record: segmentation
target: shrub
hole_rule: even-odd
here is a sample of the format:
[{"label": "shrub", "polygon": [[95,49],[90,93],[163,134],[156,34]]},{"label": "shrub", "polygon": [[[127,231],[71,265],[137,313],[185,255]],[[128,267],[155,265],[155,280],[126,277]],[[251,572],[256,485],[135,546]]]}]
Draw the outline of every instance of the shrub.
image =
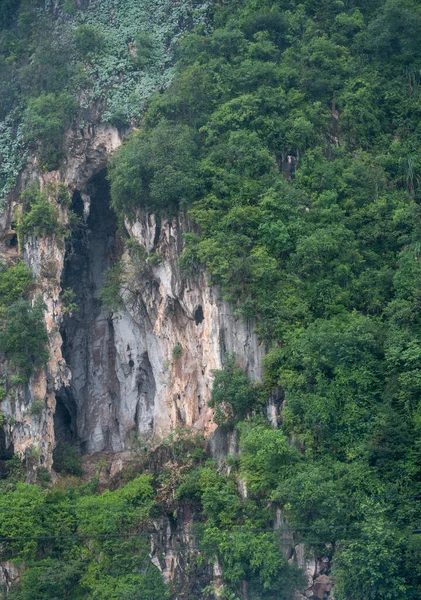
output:
[{"label": "shrub", "polygon": [[179,360],[181,357],[183,353],[183,349],[180,343],[177,343],[173,348],[172,352],[172,356],[174,360]]},{"label": "shrub", "polygon": [[199,235],[191,233],[188,233],[183,235],[185,247],[179,259],[179,265],[182,272],[187,276],[192,276],[197,269],[200,262],[198,254],[198,245],[201,240]]},{"label": "shrub", "polygon": [[48,485],[51,481],[51,474],[46,468],[42,466],[38,468],[37,477],[39,482],[42,487],[47,487]]},{"label": "shrub", "polygon": [[35,197],[31,197],[30,207],[28,212],[24,212],[18,225],[19,235],[31,233],[38,237],[54,234],[58,229],[59,225],[57,212],[54,206],[49,201],[46,195],[42,192],[38,192]]},{"label": "shrub", "polygon": [[137,66],[142,69],[149,66],[158,58],[156,41],[152,35],[147,33],[141,33],[135,37],[135,41],[136,53],[133,59]]},{"label": "shrub", "polygon": [[78,309],[78,304],[75,302],[76,296],[75,292],[70,288],[67,288],[63,290],[61,297],[63,314],[66,314],[70,316]]},{"label": "shrub", "polygon": [[222,370],[214,370],[215,379],[213,385],[209,406],[215,409],[214,420],[219,426],[226,425],[232,426],[241,418],[245,417],[248,410],[254,406],[260,405],[263,398],[263,390],[257,385],[250,384],[248,377],[244,371],[236,362],[235,356],[229,355]]},{"label": "shrub", "polygon": [[0,4],[0,29],[6,28],[10,25],[18,7],[21,0],[3,0]]},{"label": "shrub", "polygon": [[188,206],[196,196],[200,185],[197,156],[198,148],[196,136],[191,128],[183,124],[172,124],[163,120],[152,131],[132,135],[128,142],[119,151],[112,160],[109,174],[111,185],[112,204],[117,213],[123,216],[132,214],[134,209],[141,207],[154,212],[174,213],[180,206]]},{"label": "shrub", "polygon": [[0,336],[0,346],[6,358],[10,360],[11,364],[19,370],[21,374],[30,377],[36,369],[43,367],[47,362],[49,355],[47,351],[48,336],[43,317],[45,308],[40,295],[35,302],[33,307],[29,301],[19,300],[10,305],[5,312],[5,318],[1,321]]},{"label": "shrub", "polygon": [[30,408],[30,412],[32,416],[39,417],[42,413],[44,407],[44,403],[40,400],[38,399],[33,401]]},{"label": "shrub", "polygon": [[35,143],[40,145],[40,157],[42,165],[48,170],[56,169],[63,156],[63,144],[62,140],[65,130],[71,123],[76,113],[76,104],[74,98],[66,92],[58,94],[42,94],[35,98],[30,99],[24,115],[24,121],[25,125],[24,129],[26,138],[29,142]]},{"label": "shrub", "polygon": [[76,0],[64,0],[63,6],[63,10],[65,14],[72,15],[76,14],[77,10],[77,7]]},{"label": "shrub", "polygon": [[56,198],[58,203],[64,206],[68,206],[70,202],[70,196],[68,187],[63,183],[59,183],[56,189]]},{"label": "shrub", "polygon": [[120,260],[106,273],[105,280],[99,294],[99,298],[105,308],[111,311],[117,311],[124,306],[120,293],[122,278],[122,272],[123,268]]},{"label": "shrub", "polygon": [[0,306],[9,306],[14,302],[24,297],[33,282],[32,274],[23,261],[19,261],[18,263],[8,268],[4,266],[0,265]]},{"label": "shrub", "polygon": [[74,34],[74,38],[77,49],[82,56],[85,57],[91,54],[94,54],[100,51],[103,45],[104,39],[102,34],[96,27],[86,24],[78,27]]},{"label": "shrub", "polygon": [[64,442],[60,442],[55,449],[53,455],[53,468],[58,472],[64,472],[72,475],[81,476],[82,474],[82,456],[68,443]]}]

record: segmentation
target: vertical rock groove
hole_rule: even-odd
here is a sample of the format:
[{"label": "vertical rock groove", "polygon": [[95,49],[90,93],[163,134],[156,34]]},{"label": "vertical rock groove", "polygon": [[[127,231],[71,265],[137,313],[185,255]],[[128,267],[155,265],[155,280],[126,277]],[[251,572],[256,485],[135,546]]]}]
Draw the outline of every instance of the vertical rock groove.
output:
[{"label": "vertical rock groove", "polygon": [[72,372],[71,389],[66,392],[65,398],[73,398],[74,403],[73,412],[76,422],[73,427],[80,449],[85,452],[93,452],[107,449],[120,450],[122,443],[119,438],[116,417],[116,405],[119,400],[119,383],[116,375],[114,333],[113,323],[108,313],[102,309],[99,294],[104,281],[104,275],[112,263],[116,250],[116,239],[117,225],[115,215],[109,205],[110,194],[105,169],[91,179],[89,186],[90,200],[88,208],[79,191],[73,194],[72,209],[84,222],[75,233],[69,243],[62,284],[64,290],[69,289],[73,291],[78,308],[71,316],[67,317],[63,326],[63,355]]}]

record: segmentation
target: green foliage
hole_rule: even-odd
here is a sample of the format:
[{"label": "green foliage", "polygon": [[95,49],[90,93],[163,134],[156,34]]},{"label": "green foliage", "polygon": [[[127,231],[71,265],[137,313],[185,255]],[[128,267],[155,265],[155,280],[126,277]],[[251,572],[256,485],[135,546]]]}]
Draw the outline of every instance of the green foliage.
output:
[{"label": "green foliage", "polygon": [[352,458],[365,434],[370,430],[370,418],[380,401],[379,382],[383,373],[381,334],[380,324],[374,319],[354,313],[327,320],[315,321],[305,330],[297,334],[284,355],[278,381],[284,389],[287,406],[284,414],[286,429],[297,434],[302,432],[308,448],[317,451],[321,445],[337,455],[345,451],[347,458]]},{"label": "green foliage", "polygon": [[179,259],[179,265],[183,273],[188,276],[192,276],[197,270],[199,265],[198,258],[198,244],[200,241],[200,235],[188,233],[183,236],[186,247],[181,255]]},{"label": "green foliage", "polygon": [[218,425],[227,425],[232,426],[240,419],[245,417],[248,411],[253,408],[259,408],[261,401],[264,401],[264,395],[259,387],[251,385],[247,376],[242,368],[238,365],[234,356],[227,356],[225,362],[223,369],[214,371],[215,378],[213,384],[211,398],[209,402],[209,406],[215,409],[214,420]]},{"label": "green foliage", "polygon": [[214,561],[217,556],[222,566],[226,587],[225,592],[240,593],[241,581],[246,581],[250,598],[262,598],[273,600],[278,597],[287,600],[296,589],[300,589],[303,584],[303,579],[299,570],[293,565],[289,565],[279,550],[279,539],[276,532],[265,531],[263,525],[272,515],[270,510],[251,501],[242,500],[234,477],[221,474],[211,466],[205,466],[187,476],[179,490],[181,495],[193,495],[200,500],[206,520],[202,530],[201,541],[201,550]]},{"label": "green foliage", "polygon": [[106,273],[104,283],[100,290],[99,297],[104,307],[111,311],[117,311],[124,306],[120,291],[121,293],[123,266],[120,260]]},{"label": "green foliage", "polygon": [[149,66],[158,58],[157,53],[157,49],[155,43],[154,37],[150,34],[146,33],[139,33],[135,38],[135,43],[136,53],[134,57],[134,61],[139,68],[143,69]]},{"label": "green foliage", "polygon": [[183,349],[181,345],[181,344],[178,343],[173,347],[172,352],[172,356],[174,360],[179,360],[181,357],[183,353]]},{"label": "green foliage", "polygon": [[[241,425],[239,472],[248,485],[248,500],[263,519],[262,507],[276,502],[296,531],[295,536],[334,562],[339,599],[419,597],[419,579],[408,566],[417,549],[403,548],[401,532],[420,520],[419,505],[408,498],[419,495],[421,410],[420,249],[421,156],[419,151],[420,51],[416,41],[421,24],[420,7],[412,0],[289,2],[246,2],[214,7],[214,30],[198,29],[182,41],[178,69],[171,87],[151,100],[141,131],[114,156],[110,175],[114,207],[121,217],[133,218],[138,208],[161,212],[163,206],[187,208],[196,225],[187,233],[180,267],[190,277],[203,266],[240,315],[255,322],[258,334],[269,350],[265,360],[265,387],[283,395],[281,431],[272,431],[260,423]],[[186,475],[179,496],[201,503],[207,518],[207,537],[214,517],[215,544],[210,546],[224,564],[224,577],[236,594],[241,576],[250,582],[249,597],[263,597],[249,566],[252,538],[238,548],[223,529],[245,511],[230,478],[207,470],[212,494],[204,492],[201,470]],[[260,411],[262,398],[232,358],[215,376],[211,402],[217,425],[231,425]],[[176,198],[162,186],[155,202],[151,201],[153,176],[166,177],[159,167],[159,150],[148,140],[187,130],[196,147],[182,158],[193,185],[191,194],[179,189]],[[169,173],[178,168],[169,152]],[[373,516],[378,509],[378,528]]]},{"label": "green foliage", "polygon": [[4,307],[9,306],[14,302],[26,296],[33,282],[32,274],[23,261],[19,261],[7,269],[4,265],[0,267],[0,306]]},{"label": "green foliage", "polygon": [[4,0],[0,7],[0,29],[6,28],[10,26],[15,15],[20,2],[20,0]]},{"label": "green foliage", "polygon": [[186,124],[172,125],[162,120],[151,133],[132,134],[131,139],[124,146],[118,160],[111,160],[110,173],[112,204],[117,213],[131,213],[137,206],[171,215],[178,207],[188,205],[195,197],[200,184],[197,173],[197,143],[192,131]]},{"label": "green foliage", "polygon": [[31,404],[30,408],[30,412],[32,416],[38,417],[41,415],[44,408],[44,404],[42,400],[39,400],[35,399]]},{"label": "green foliage", "polygon": [[[81,576],[83,572],[83,563],[81,559],[73,560],[66,560],[63,565],[59,559],[49,558],[40,561],[32,568],[25,572],[19,586],[19,590],[12,592],[12,598],[16,600],[44,600],[47,598],[50,600],[58,600],[62,598],[64,594],[67,595],[67,590],[77,587]],[[69,597],[75,598],[77,596],[73,595]]]},{"label": "green foliage", "polygon": [[32,234],[38,237],[56,234],[59,226],[57,211],[53,204],[49,200],[46,194],[39,192],[32,193],[30,197],[24,195],[23,199],[26,204],[27,208],[19,219],[18,228],[18,234],[21,236],[27,234]]},{"label": "green foliage", "polygon": [[71,123],[76,113],[76,105],[74,100],[70,94],[63,92],[59,94],[44,94],[36,98],[30,100],[26,109],[24,117],[26,123],[25,134],[27,141],[40,145],[40,158],[42,163],[45,168],[50,170],[57,167],[63,155],[64,149],[62,144],[62,140],[65,130]]},{"label": "green foliage", "polygon": [[82,474],[82,457],[68,442],[60,442],[56,447],[53,454],[54,461],[53,466],[56,471],[62,473],[67,473],[72,475],[81,476]]},{"label": "green foliage", "polygon": [[[408,532],[401,532],[390,527],[384,508],[378,505],[373,505],[366,508],[367,515],[359,533],[359,541],[351,541],[345,544],[338,557],[335,571],[340,583],[334,591],[339,600],[346,600],[353,597],[374,600],[381,598],[409,597],[410,591],[407,586],[399,568],[399,562],[395,559],[400,553],[404,553],[408,542]],[[353,571],[353,565],[360,564],[360,572],[358,578]]]},{"label": "green foliage", "polygon": [[70,202],[70,196],[68,187],[64,184],[63,183],[59,183],[56,188],[56,198],[58,203],[63,206],[68,206]]},{"label": "green foliage", "polygon": [[29,377],[33,374],[34,370],[41,368],[46,365],[49,355],[47,350],[48,336],[43,316],[45,308],[41,297],[37,297],[33,307],[28,300],[19,300],[10,305],[5,311],[4,316],[0,324],[0,347],[5,356],[22,375]]},{"label": "green foliage", "polygon": [[283,479],[298,469],[300,457],[296,449],[291,446],[283,431],[270,429],[267,424],[252,426],[248,423],[243,423],[241,429],[241,474],[245,481],[251,494],[259,496],[270,493],[279,483]]},{"label": "green foliage", "polygon": [[[282,398],[281,430],[271,430],[259,420],[265,395],[230,358],[216,374],[211,403],[218,424],[231,426],[248,417],[239,428],[241,454],[230,460],[230,471],[205,462],[184,438],[166,446],[170,459],[157,478],[159,502],[168,510],[177,511],[178,503],[189,502],[202,509],[201,550],[208,559],[221,561],[227,595],[239,596],[246,580],[250,599],[293,597],[301,576],[282,558],[279,535],[271,530],[278,508],[294,530],[294,543],[302,542],[328,561],[326,570],[337,578],[336,596],[341,600],[420,598],[420,546],[409,532],[420,520],[421,408],[420,245],[421,155],[419,149],[421,11],[416,0],[260,2],[217,3],[213,8],[213,29],[204,23],[202,6],[156,1],[153,11],[142,2],[125,2],[123,11],[113,0],[103,0],[71,15],[66,1],[68,28],[41,27],[35,12],[19,12],[18,24],[0,39],[0,114],[6,118],[0,129],[0,184],[9,190],[24,158],[23,134],[40,140],[45,165],[58,164],[61,148],[52,146],[53,130],[60,137],[68,124],[60,107],[77,91],[87,105],[106,106],[103,118],[121,126],[137,123],[148,98],[149,107],[140,128],[112,158],[110,170],[112,202],[121,222],[143,209],[170,216],[181,208],[196,223],[186,235],[180,266],[191,277],[203,266],[239,314],[252,321],[268,351],[265,361],[265,392],[274,389]],[[139,541],[117,540],[105,546],[97,539],[82,554],[73,546],[67,558],[73,597],[131,598],[137,585],[147,599],[146,547]],[[144,250],[130,244],[122,261],[110,272],[102,294],[105,304],[118,307],[153,263]],[[105,519],[102,510],[84,521],[82,531],[115,531],[133,517],[126,508]],[[203,24],[178,44],[183,22]],[[238,494],[238,473],[247,486],[247,499]],[[13,3],[3,9],[9,24],[15,21]],[[95,551],[95,560],[81,567],[78,558]],[[113,556],[125,556],[119,573],[113,572]],[[18,111],[10,112],[20,97],[26,127]],[[177,69],[167,70],[176,53],[179,58]],[[9,311],[16,305],[12,283]],[[33,549],[25,546],[18,551],[28,557]],[[42,596],[49,592],[30,584]]]},{"label": "green foliage", "polygon": [[100,30],[91,25],[81,25],[75,30],[74,37],[77,50],[83,56],[87,57],[94,53],[100,52],[104,42],[102,34]]},{"label": "green foliage", "polygon": [[63,314],[72,316],[71,315],[78,310],[78,304],[75,302],[76,296],[75,292],[70,288],[67,288],[62,291],[61,297]]},{"label": "green foliage", "polygon": [[63,134],[77,116],[77,126],[96,125],[101,121],[112,123],[119,127],[135,126],[143,115],[146,102],[154,92],[166,88],[174,75],[173,65],[179,41],[185,30],[206,21],[209,3],[192,0],[177,0],[173,5],[163,0],[156,0],[152,10],[147,0],[118,2],[106,0],[100,3],[71,0],[61,0],[54,9],[50,1],[26,0],[1,0],[0,11],[0,203],[13,188],[29,156],[36,152],[40,157],[42,166],[47,169],[57,168],[64,156]]},{"label": "green foliage", "polygon": [[157,568],[150,562],[149,555],[150,546],[148,528],[149,516],[153,503],[153,490],[150,476],[140,475],[121,489],[95,494],[96,485],[74,486],[67,491],[59,488],[42,489],[38,486],[21,483],[11,486],[0,496],[0,537],[15,537],[15,541],[6,542],[2,549],[2,558],[21,561],[24,568],[20,582],[12,589],[11,596],[14,600],[70,598],[74,600],[103,599],[121,599],[169,600],[168,590]]}]

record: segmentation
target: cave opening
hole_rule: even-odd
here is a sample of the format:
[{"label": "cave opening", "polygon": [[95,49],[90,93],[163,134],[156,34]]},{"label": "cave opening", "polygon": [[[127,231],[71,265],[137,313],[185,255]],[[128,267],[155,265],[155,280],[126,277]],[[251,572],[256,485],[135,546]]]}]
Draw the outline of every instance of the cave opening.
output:
[{"label": "cave opening", "polygon": [[13,444],[8,444],[6,434],[3,427],[0,426],[0,479],[7,477],[8,467],[8,461],[14,456],[14,451]]},{"label": "cave opening", "polygon": [[18,246],[18,239],[17,234],[11,234],[5,243],[6,247],[11,248],[17,248]]},{"label": "cave opening", "polygon": [[84,214],[84,205],[81,193],[79,190],[75,190],[72,197],[71,208],[74,213],[80,218],[83,218]]},{"label": "cave opening", "polygon": [[198,325],[202,323],[204,319],[204,315],[202,306],[200,304],[196,309],[194,315],[194,317],[196,325]]},{"label": "cave opening", "polygon": [[56,407],[54,415],[54,427],[56,444],[67,443],[73,445],[77,445],[76,418],[77,414],[77,407],[71,391],[70,387],[63,387],[56,396]]},{"label": "cave opening", "polygon": [[114,337],[112,317],[103,309],[100,299],[100,292],[104,282],[106,273],[115,261],[119,250],[117,243],[117,218],[110,205],[110,190],[105,168],[90,179],[86,188],[86,195],[77,190],[72,194],[71,209],[81,220],[67,244],[65,262],[61,285],[63,290],[72,290],[73,303],[78,307],[65,317],[61,328],[63,356],[72,373],[70,386],[62,389],[57,395],[56,415],[54,420],[57,443],[67,442],[82,452],[91,452],[108,449],[109,430],[113,422],[113,405],[119,397],[118,381],[115,375]]}]

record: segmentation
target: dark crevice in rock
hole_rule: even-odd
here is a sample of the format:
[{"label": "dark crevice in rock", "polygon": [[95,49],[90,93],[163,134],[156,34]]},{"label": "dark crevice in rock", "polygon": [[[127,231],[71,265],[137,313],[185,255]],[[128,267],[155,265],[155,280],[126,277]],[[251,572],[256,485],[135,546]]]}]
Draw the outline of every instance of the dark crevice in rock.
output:
[{"label": "dark crevice in rock", "polygon": [[204,315],[202,306],[200,304],[196,309],[194,315],[194,317],[196,325],[198,325],[202,323],[204,319]]},{"label": "dark crevice in rock", "polygon": [[138,369],[137,380],[138,402],[136,408],[135,419],[136,431],[148,432],[148,430],[152,431],[153,427],[153,413],[154,399],[156,391],[156,385],[151,364],[147,353],[145,352],[142,356]]},{"label": "dark crevice in rock", "polygon": [[5,243],[6,247],[10,248],[14,248],[18,246],[18,239],[17,234],[12,234],[6,241]]},{"label": "dark crevice in rock", "polygon": [[72,202],[71,206],[72,210],[78,217],[83,218],[84,212],[84,207],[83,200],[81,194],[79,190],[76,190],[73,194],[72,198]]},{"label": "dark crevice in rock", "polygon": [[[113,321],[108,312],[103,310],[99,296],[106,273],[115,261],[116,249],[117,219],[110,206],[110,192],[105,169],[92,178],[89,183],[90,200],[89,215],[85,224],[76,230],[68,244],[65,266],[62,281],[62,289],[70,288],[74,292],[77,309],[65,319],[61,331],[63,342],[62,354],[73,374],[69,390],[76,411],[72,425],[72,443],[77,443],[82,451],[91,452],[118,448],[113,447],[113,440],[118,439],[118,425],[115,408],[120,399],[119,383],[116,374],[116,356]],[[79,191],[73,193],[71,208],[81,219],[85,213],[83,199]],[[57,419],[63,421],[63,414]]]},{"label": "dark crevice in rock", "polygon": [[7,441],[6,435],[4,430],[3,427],[0,427],[0,460],[7,460],[13,457],[14,452],[13,448],[13,444],[8,444]]},{"label": "dark crevice in rock", "polygon": [[56,408],[54,416],[54,428],[56,444],[64,443],[76,444],[77,442],[76,424],[77,420],[77,406],[71,390],[72,389],[63,387],[57,395],[56,398]]},{"label": "dark crevice in rock", "polygon": [[13,444],[8,444],[6,435],[4,429],[0,426],[0,479],[1,479],[7,476],[8,468],[8,461],[13,457],[14,451]]},{"label": "dark crevice in rock", "polygon": [[157,246],[158,246],[161,232],[161,224],[159,219],[157,219],[155,230],[153,245],[154,250]]}]

